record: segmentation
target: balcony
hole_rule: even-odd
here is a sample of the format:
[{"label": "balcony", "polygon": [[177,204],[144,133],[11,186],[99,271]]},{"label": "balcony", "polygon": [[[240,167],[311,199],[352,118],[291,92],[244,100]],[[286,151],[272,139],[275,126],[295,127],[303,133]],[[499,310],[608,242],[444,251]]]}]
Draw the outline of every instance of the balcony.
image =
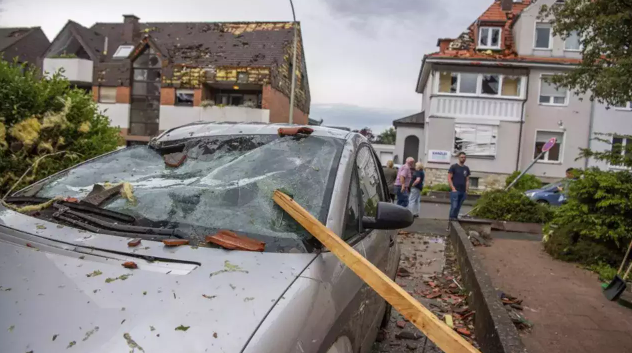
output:
[{"label": "balcony", "polygon": [[88,83],[92,86],[93,68],[93,63],[91,60],[76,58],[45,58],[43,62],[43,70],[48,78],[60,69],[64,70],[62,74],[65,77],[70,81],[74,83]]},{"label": "balcony", "polygon": [[439,117],[460,118],[489,119],[507,121],[520,121],[522,109],[523,100],[495,99],[490,99],[470,97],[463,97],[435,96],[431,98],[430,107],[430,115]]},{"label": "balcony", "polygon": [[159,130],[165,130],[198,121],[219,122],[252,122],[269,123],[270,119],[270,111],[266,109],[260,109],[237,106],[227,106],[221,107],[215,106],[209,107],[171,106],[161,105],[160,110],[160,117]]}]

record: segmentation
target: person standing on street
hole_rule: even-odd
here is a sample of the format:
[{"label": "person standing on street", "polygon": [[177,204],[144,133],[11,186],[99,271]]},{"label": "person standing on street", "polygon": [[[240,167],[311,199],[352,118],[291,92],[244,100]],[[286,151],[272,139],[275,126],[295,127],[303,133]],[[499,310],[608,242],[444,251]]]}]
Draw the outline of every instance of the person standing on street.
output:
[{"label": "person standing on street", "polygon": [[391,200],[395,200],[396,189],[395,191],[394,186],[395,181],[397,178],[398,171],[394,168],[394,164],[392,160],[388,160],[386,165],[388,165],[383,170],[387,184],[388,191],[390,195]]},{"label": "person standing on street", "polygon": [[414,165],[415,161],[412,157],[408,157],[405,163],[400,168],[398,172],[397,177],[394,184],[396,191],[397,201],[397,205],[404,207],[408,207],[409,193],[409,187],[411,183],[412,176],[411,169]]},{"label": "person standing on street", "polygon": [[420,211],[421,192],[424,185],[425,173],[423,170],[423,165],[420,161],[415,164],[415,171],[412,175],[412,180],[410,188],[409,205],[409,209],[412,213],[414,218],[419,217]]},{"label": "person standing on street", "polygon": [[458,219],[459,212],[469,190],[470,169],[465,165],[466,155],[464,152],[459,152],[457,156],[458,159],[458,163],[452,165],[448,172],[448,183],[451,189],[450,198],[450,210],[449,219],[450,221]]}]

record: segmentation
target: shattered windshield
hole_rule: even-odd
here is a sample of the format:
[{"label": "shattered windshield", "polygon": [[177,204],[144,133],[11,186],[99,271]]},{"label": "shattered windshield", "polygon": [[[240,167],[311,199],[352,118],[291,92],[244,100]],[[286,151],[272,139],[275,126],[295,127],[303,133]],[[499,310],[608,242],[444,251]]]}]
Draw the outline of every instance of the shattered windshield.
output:
[{"label": "shattered windshield", "polygon": [[201,239],[219,229],[225,229],[267,242],[266,251],[289,251],[295,248],[301,251],[310,251],[305,241],[310,235],[271,201],[273,193],[278,188],[292,195],[294,199],[321,222],[325,223],[335,174],[343,145],[343,140],[326,137],[311,136],[303,138],[289,136],[280,138],[276,135],[218,136],[185,142],[180,150],[187,157],[176,167],[166,165],[166,153],[144,146],[130,147],[79,166],[50,181],[37,193],[38,197],[52,198],[60,196],[83,199],[92,191],[95,184],[104,185],[128,182],[133,186],[134,203],[119,196],[101,207],[128,214],[140,219],[145,219],[163,224],[168,228],[176,228]]}]

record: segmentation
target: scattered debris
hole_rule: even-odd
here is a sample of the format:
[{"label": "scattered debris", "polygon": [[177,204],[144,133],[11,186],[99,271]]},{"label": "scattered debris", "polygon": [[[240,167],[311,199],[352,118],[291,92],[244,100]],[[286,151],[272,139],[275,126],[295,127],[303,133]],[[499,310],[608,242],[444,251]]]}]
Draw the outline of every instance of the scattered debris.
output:
[{"label": "scattered debris", "polygon": [[175,152],[177,153],[173,153],[165,155],[164,158],[165,165],[172,168],[176,168],[182,165],[185,161],[187,157],[186,153],[180,152]]},{"label": "scattered debris", "polygon": [[[244,270],[240,267],[236,265],[231,264],[228,260],[225,260],[224,265],[224,269],[217,271],[214,272],[210,274],[210,277],[223,273],[232,272],[239,272],[248,273],[248,271]],[[232,283],[231,286],[232,288]]]},{"label": "scattered debris", "polygon": [[15,326],[16,325],[12,325],[8,328],[8,332],[12,332],[14,330]]},{"label": "scattered debris", "polygon": [[218,336],[217,332],[214,332],[213,335],[214,338],[217,338]]},{"label": "scattered debris", "polygon": [[131,337],[129,333],[124,333],[124,335],[123,336],[126,341],[129,348],[131,348],[131,349],[130,353],[134,353],[135,349],[137,349],[141,352],[145,352],[143,348],[136,343]]},{"label": "scattered debris", "polygon": [[487,240],[484,239],[478,232],[474,231],[469,231],[468,236],[473,246],[482,246],[489,247],[490,245]]},{"label": "scattered debris", "polygon": [[162,241],[165,246],[174,247],[178,246],[185,245],[189,244],[189,240],[185,239],[166,239]]},{"label": "scattered debris", "polygon": [[39,224],[35,226],[37,227],[35,228],[40,229],[45,229],[47,228],[43,225]]},{"label": "scattered debris", "polygon": [[396,323],[397,327],[401,328],[405,328],[406,324],[406,322],[402,320],[398,320]]},{"label": "scattered debris", "polygon": [[189,326],[179,325],[181,326],[176,327],[175,330],[178,331],[186,331],[191,327]]},{"label": "scattered debris", "polygon": [[255,251],[259,252],[264,251],[265,247],[265,243],[263,242],[246,237],[237,235],[237,234],[231,231],[225,230],[220,230],[214,235],[210,235],[206,237],[206,242],[213,243],[227,249],[232,250],[236,250]]},{"label": "scattered debris", "polygon": [[86,274],[86,277],[95,277],[103,274],[102,273],[100,270],[96,270],[88,274]]},{"label": "scattered debris", "polygon": [[202,294],[203,297],[207,299],[213,299],[217,297],[216,295],[211,295],[211,296],[204,294]]},{"label": "scattered debris", "polygon": [[412,351],[416,350],[417,348],[417,344],[411,343],[410,342],[406,344],[407,349],[411,350]]},{"label": "scattered debris", "polygon": [[447,314],[443,316],[446,323],[450,328],[454,328],[454,324],[452,315],[451,314]]},{"label": "scattered debris", "polygon": [[230,284],[228,285],[232,288],[231,289],[235,290],[236,288],[237,287],[232,284]]},{"label": "scattered debris", "polygon": [[411,274],[409,270],[403,267],[401,267],[398,269],[397,276],[402,277],[410,277]]},{"label": "scattered debris", "polygon": [[125,280],[133,274],[123,274],[125,275],[121,275],[115,278],[107,278],[105,281],[106,283],[110,283],[115,281],[118,280]]},{"label": "scattered debris", "polygon": [[468,329],[464,328],[457,328],[456,331],[461,334],[467,336],[471,336],[471,332]]},{"label": "scattered debris", "polygon": [[138,267],[138,266],[135,262],[131,261],[126,262],[122,263],[122,266],[129,269],[137,269]]},{"label": "scattered debris", "polygon": [[69,342],[69,343],[67,347],[67,349],[73,347],[75,344],[76,346],[76,341],[73,341]]},{"label": "scattered debris", "polygon": [[141,240],[140,238],[136,238],[131,240],[127,243],[128,247],[135,247],[141,244]]},{"label": "scattered debris", "polygon": [[100,327],[96,326],[91,330],[86,332],[85,336],[82,341],[85,341],[90,338],[90,336],[97,332],[98,332],[99,328]]},{"label": "scattered debris", "polygon": [[278,130],[278,134],[280,137],[287,136],[305,135],[309,135],[313,133],[314,130],[310,128],[306,127],[288,127],[284,128],[279,128]]},{"label": "scattered debris", "polygon": [[255,299],[254,297],[247,297],[244,299],[244,303],[245,302],[251,301]]},{"label": "scattered debris", "polygon": [[54,334],[52,338],[52,342],[53,340],[54,342],[59,335],[58,334]]},{"label": "scattered debris", "polygon": [[147,291],[143,291],[143,295],[147,295]]},{"label": "scattered debris", "polygon": [[499,292],[499,297],[504,306],[507,311],[510,318],[518,330],[525,330],[529,329],[534,325],[529,321],[528,321],[520,311],[524,310],[522,304],[523,300],[512,296],[507,294],[503,292]]},{"label": "scattered debris", "polygon": [[153,331],[151,332],[155,331],[155,327],[154,326],[150,326],[150,331]]},{"label": "scattered debris", "polygon": [[400,339],[411,340],[417,340],[423,337],[422,333],[406,331],[403,331],[396,334],[396,338]]}]

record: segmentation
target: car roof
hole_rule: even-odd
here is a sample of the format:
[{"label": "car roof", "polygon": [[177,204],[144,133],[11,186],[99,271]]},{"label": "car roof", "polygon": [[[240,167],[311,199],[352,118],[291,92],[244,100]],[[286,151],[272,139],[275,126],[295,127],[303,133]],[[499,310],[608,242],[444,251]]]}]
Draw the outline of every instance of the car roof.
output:
[{"label": "car roof", "polygon": [[213,122],[196,122],[168,130],[153,139],[149,144],[161,144],[168,142],[210,136],[233,135],[271,135],[278,134],[278,129],[282,127],[299,126],[305,126],[315,130],[311,135],[320,136],[326,136],[345,140],[359,134],[338,129],[318,126],[295,125],[285,124],[247,123]]}]

